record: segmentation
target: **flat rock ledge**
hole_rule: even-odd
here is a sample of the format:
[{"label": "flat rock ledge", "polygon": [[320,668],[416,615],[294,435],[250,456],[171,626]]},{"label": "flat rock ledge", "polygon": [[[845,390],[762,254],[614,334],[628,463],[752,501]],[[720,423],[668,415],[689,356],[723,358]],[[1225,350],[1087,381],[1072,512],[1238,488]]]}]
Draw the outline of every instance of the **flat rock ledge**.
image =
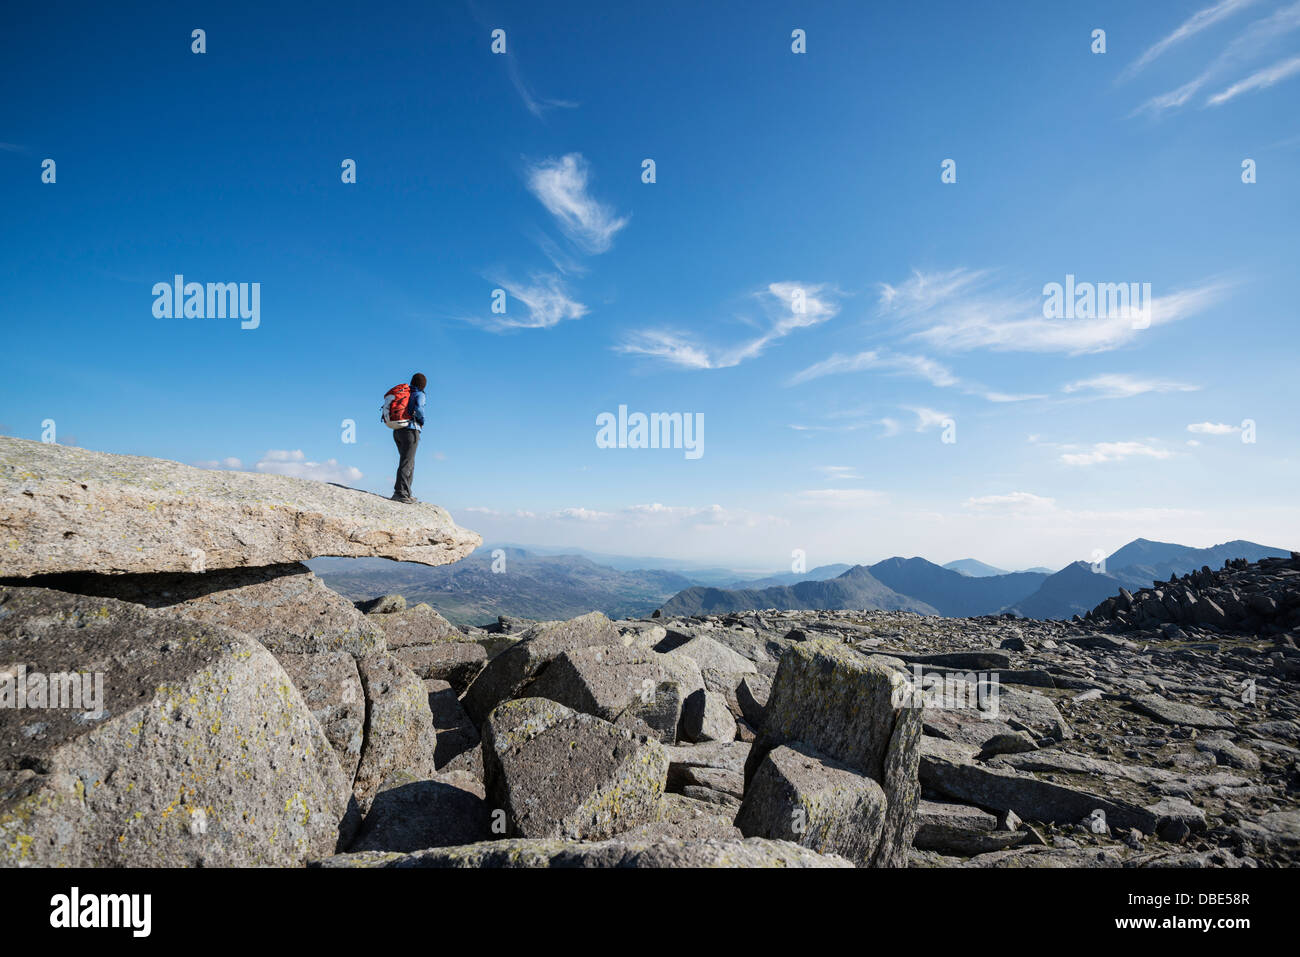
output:
[{"label": "flat rock ledge", "polygon": [[275,475],[201,469],[161,459],[111,454],[0,436],[0,578],[77,571],[108,573],[191,571],[291,563],[322,556],[387,558],[436,566],[457,561],[482,543],[479,534],[458,527],[445,509],[432,504],[402,505],[376,494],[311,480]]}]

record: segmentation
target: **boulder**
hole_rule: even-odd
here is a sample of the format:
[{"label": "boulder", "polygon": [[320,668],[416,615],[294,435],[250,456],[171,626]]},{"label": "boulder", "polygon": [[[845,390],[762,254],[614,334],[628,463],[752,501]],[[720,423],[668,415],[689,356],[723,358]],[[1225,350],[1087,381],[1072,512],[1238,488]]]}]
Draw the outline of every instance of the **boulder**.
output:
[{"label": "boulder", "polygon": [[306,654],[340,651],[359,657],[385,651],[385,635],[349,601],[329,588],[303,564],[285,564],[277,566],[215,570],[203,573],[126,574],[118,575],[75,573],[36,577],[27,582],[67,592],[110,598],[137,603],[193,621],[232,628],[254,638],[275,653]]},{"label": "boulder", "polygon": [[862,867],[875,861],[886,814],[886,797],[880,784],[853,768],[820,754],[797,742],[772,749],[764,758],[746,789],[744,799],[735,822],[745,836],[788,840],[821,853],[837,854]]},{"label": "boulder", "polygon": [[1159,695],[1151,694],[1130,695],[1130,702],[1137,711],[1164,723],[1213,730],[1229,730],[1234,728],[1233,722],[1224,715],[1192,704],[1170,701]]},{"label": "boulder", "polygon": [[707,839],[726,840],[740,840],[744,837],[733,822],[735,814],[730,808],[672,793],[666,793],[663,798],[660,820],[633,828],[619,835],[618,840],[626,842]]},{"label": "boulder", "polygon": [[[375,623],[379,624],[387,638],[387,644],[390,649],[428,645],[441,642],[464,640],[462,634],[449,622],[427,603],[421,603],[407,608],[403,598],[402,607],[391,610],[379,610],[382,606],[378,606],[370,612]],[[381,602],[387,599],[375,599]]]},{"label": "boulder", "polygon": [[439,771],[460,769],[469,771],[482,780],[482,765],[479,732],[465,713],[454,690],[447,681],[436,679],[427,679],[423,682],[435,732],[435,765]]},{"label": "boulder", "polygon": [[431,848],[468,844],[491,838],[488,813],[482,783],[467,772],[457,771],[422,780],[404,770],[389,776],[380,787],[350,849],[354,851],[386,851],[409,852]]},{"label": "boulder", "polygon": [[831,855],[822,855],[789,842],[753,838],[745,840],[682,840],[575,842],[553,839],[509,839],[483,842],[455,848],[436,848],[405,855],[380,853],[342,854],[312,863],[316,866],[330,868],[376,867],[407,868],[651,868],[663,869],[700,868],[851,868],[851,863]]},{"label": "boulder", "polygon": [[517,641],[491,658],[487,665],[474,680],[463,696],[462,703],[467,713],[476,724],[481,726],[493,708],[504,701],[521,696],[530,682],[557,657],[566,652],[589,647],[624,647],[618,631],[606,616],[597,611],[568,621],[536,623],[525,630]]},{"label": "boulder", "polygon": [[690,695],[684,703],[682,714],[682,732],[685,739],[696,743],[711,741],[730,741],[736,738],[736,722],[721,695],[705,690],[699,690]]},{"label": "boulder", "polygon": [[668,789],[679,790],[683,785],[691,783],[686,773],[690,769],[698,768],[721,770],[741,775],[743,792],[743,776],[751,745],[742,741],[713,742],[665,747],[669,762],[668,773]]},{"label": "boulder", "polygon": [[359,600],[354,603],[357,609],[366,614],[383,614],[402,611],[408,606],[405,597],[399,594],[389,594],[366,600]]},{"label": "boulder", "polygon": [[[0,805],[0,865],[94,867],[292,865],[333,851],[348,804],[350,786],[326,737],[284,669],[262,645],[232,630],[177,619],[129,603],[34,588],[0,586],[0,659],[7,667],[0,685]],[[79,695],[74,684],[54,678],[84,673]],[[41,693],[57,684],[57,702]],[[23,708],[14,707],[20,686],[26,699]]]},{"label": "boulder", "polygon": [[762,727],[767,703],[771,690],[772,678],[758,674],[750,674],[742,677],[736,688],[736,697],[743,719],[754,728]]},{"label": "boulder", "polygon": [[[769,750],[794,741],[865,774],[881,786],[887,799],[883,829],[872,864],[878,866],[904,866],[912,843],[915,809],[920,796],[917,774],[923,709],[910,700],[908,680],[882,662],[865,657],[833,639],[817,637],[793,645],[781,659],[768,700],[763,727],[747,761],[746,778],[749,782]],[[894,690],[900,688],[899,701],[908,706],[895,706]]]},{"label": "boulder", "polygon": [[707,636],[698,636],[672,648],[667,654],[689,658],[695,662],[701,670],[710,669],[726,672],[755,673],[757,669],[754,662],[735,651]]},{"label": "boulder", "polygon": [[330,743],[349,784],[354,780],[360,761],[365,729],[365,698],[355,660],[350,655],[340,652],[317,654],[277,654],[276,658],[296,687]]},{"label": "boulder", "polygon": [[79,571],[112,573],[182,571],[293,563],[319,556],[378,557],[435,565],[455,562],[482,544],[478,535],[458,527],[444,509],[432,504],[404,505],[374,494],[327,483],[279,475],[202,469],[159,459],[111,454],[9,437],[0,437],[0,547],[0,577]]},{"label": "boulder", "polygon": [[1096,809],[1102,810],[1111,826],[1117,828],[1136,828],[1146,834],[1154,833],[1157,817],[1151,811],[1119,798],[1105,797],[1074,787],[1036,778],[1031,773],[985,766],[974,761],[974,751],[957,743],[926,737],[922,741],[919,771],[921,782],[929,791],[994,812],[1013,811],[1022,819],[1048,823],[1075,824],[1085,819]]},{"label": "boulder", "polygon": [[667,755],[658,741],[637,735],[591,715],[576,712],[546,698],[524,698],[503,703],[494,710],[483,728],[484,771],[490,809],[504,811],[508,836],[559,837],[596,841],[658,819],[668,764]]},{"label": "boulder", "polygon": [[358,668],[366,699],[366,733],[353,789],[360,811],[365,814],[383,782],[395,771],[405,771],[420,779],[435,777],[436,738],[426,690],[421,680],[396,658],[386,653],[357,660]]},{"label": "boulder", "polygon": [[915,848],[953,855],[970,856],[1004,850],[1024,842],[1030,836],[1028,831],[1013,829],[1000,829],[998,817],[969,805],[923,800],[919,803],[917,813],[917,828],[914,840]]},{"label": "boulder", "polygon": [[[614,722],[636,703],[653,703],[657,686],[663,678],[663,671],[655,659],[659,657],[654,653],[620,645],[601,645],[573,649],[558,655],[529,687],[528,695],[550,699],[575,710]],[[678,714],[668,715],[669,729],[675,731]]]},{"label": "boulder", "polygon": [[435,679],[448,681],[459,694],[464,692],[486,663],[487,655],[482,646],[474,642],[445,641],[436,644],[403,646],[392,650],[392,654],[422,679]]}]

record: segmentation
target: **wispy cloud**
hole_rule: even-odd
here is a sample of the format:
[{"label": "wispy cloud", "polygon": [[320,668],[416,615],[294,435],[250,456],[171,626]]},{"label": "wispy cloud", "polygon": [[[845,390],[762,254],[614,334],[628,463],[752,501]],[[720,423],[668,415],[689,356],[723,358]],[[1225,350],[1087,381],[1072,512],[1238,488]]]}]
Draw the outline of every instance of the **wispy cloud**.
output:
[{"label": "wispy cloud", "polygon": [[1100,375],[1066,384],[1061,390],[1066,393],[1091,393],[1091,398],[1126,398],[1152,392],[1159,393],[1197,391],[1199,386],[1167,380],[1137,377],[1125,374],[1112,373]]},{"label": "wispy cloud", "polygon": [[887,374],[920,378],[939,388],[959,388],[967,394],[976,395],[994,403],[1010,403],[1046,398],[1044,394],[1014,394],[991,390],[977,384],[965,382],[944,364],[923,355],[891,352],[887,350],[872,349],[850,355],[837,353],[798,372],[787,381],[787,385],[794,386],[827,376],[867,371],[879,371]]},{"label": "wispy cloud", "polygon": [[1052,498],[1040,496],[1032,493],[1019,491],[1000,495],[989,495],[969,498],[963,503],[966,508],[985,510],[1008,510],[1045,509],[1054,507],[1056,501]]},{"label": "wispy cloud", "polygon": [[512,52],[505,56],[509,78],[527,110],[536,117],[541,118],[549,111],[555,109],[574,109],[580,105],[576,102],[537,95],[524,78],[518,66],[517,60]]},{"label": "wispy cloud", "polygon": [[952,418],[948,413],[938,411],[925,407],[906,407],[908,411],[912,412],[917,418],[915,430],[919,432],[928,431],[929,429],[943,426],[946,421]]},{"label": "wispy cloud", "polygon": [[[956,352],[984,349],[995,351],[1051,352],[1079,354],[1109,351],[1134,341],[1144,330],[1136,327],[1132,318],[1118,315],[1099,318],[1049,319],[1043,315],[1043,299],[992,289],[979,280],[986,274],[959,270],[948,274],[942,295],[933,286],[922,302],[898,317],[900,331],[937,349]],[[1210,282],[1149,300],[1149,327],[1175,322],[1201,312],[1222,299],[1229,285],[1222,282]],[[885,314],[889,316],[898,300],[897,295],[888,302]]]},{"label": "wispy cloud", "polygon": [[1129,115],[1146,112],[1156,114],[1185,105],[1216,76],[1259,55],[1266,47],[1300,26],[1300,3],[1294,3],[1253,22],[1224,49],[1199,75],[1175,89],[1148,99]]},{"label": "wispy cloud", "polygon": [[1096,442],[1085,451],[1064,453],[1059,457],[1062,463],[1073,466],[1086,466],[1119,461],[1134,457],[1145,457],[1163,460],[1173,456],[1174,452],[1136,441]]},{"label": "wispy cloud", "polygon": [[1120,76],[1121,81],[1131,77],[1173,47],[1252,4],[1256,0],[1219,0],[1219,2],[1198,11],[1167,35],[1145,50],[1138,59],[1123,71]]},{"label": "wispy cloud", "polygon": [[844,466],[820,466],[816,469],[823,473],[829,481],[838,481],[859,480],[860,476],[855,468]]},{"label": "wispy cloud", "polygon": [[1257,72],[1207,99],[1207,106],[1219,106],[1246,92],[1268,88],[1300,72],[1300,55],[1279,62]]},{"label": "wispy cloud", "polygon": [[1187,425],[1187,431],[1192,433],[1212,435],[1223,435],[1236,433],[1241,431],[1241,427],[1233,425],[1221,423],[1213,423],[1208,422],[1195,423]]},{"label": "wispy cloud", "polygon": [[689,334],[673,330],[642,330],[631,333],[614,349],[618,353],[657,359],[683,368],[700,369],[730,368],[760,355],[772,344],[797,330],[824,323],[838,313],[837,292],[828,285],[790,282],[774,282],[755,295],[767,317],[768,328],[764,333],[730,347],[712,348],[699,344]]},{"label": "wispy cloud", "polygon": [[836,354],[801,371],[792,377],[787,384],[794,385],[799,384],[829,375],[842,374],[868,370],[878,370],[896,374],[917,376],[926,380],[935,386],[946,387],[957,385],[959,380],[947,367],[924,356],[903,354],[893,354],[876,350],[868,350],[852,355]]},{"label": "wispy cloud", "polygon": [[[588,308],[570,295],[566,283],[559,275],[547,273],[534,273],[528,282],[522,283],[499,277],[493,280],[508,293],[507,314],[492,316],[488,321],[475,318],[469,320],[494,331],[550,328],[565,320],[579,319],[588,313]],[[525,311],[523,315],[509,313],[512,306],[522,305]]]},{"label": "wispy cloud", "polygon": [[611,207],[596,200],[588,191],[589,171],[588,164],[581,154],[571,153],[557,159],[551,158],[532,165],[527,172],[527,186],[543,205],[557,220],[561,228],[573,242],[589,253],[603,253],[609,249],[615,236],[628,222],[627,218],[616,215]]},{"label": "wispy cloud", "polygon": [[800,504],[836,508],[860,508],[878,505],[884,502],[886,497],[882,492],[866,489],[829,488],[804,490],[796,494],[796,501]]}]

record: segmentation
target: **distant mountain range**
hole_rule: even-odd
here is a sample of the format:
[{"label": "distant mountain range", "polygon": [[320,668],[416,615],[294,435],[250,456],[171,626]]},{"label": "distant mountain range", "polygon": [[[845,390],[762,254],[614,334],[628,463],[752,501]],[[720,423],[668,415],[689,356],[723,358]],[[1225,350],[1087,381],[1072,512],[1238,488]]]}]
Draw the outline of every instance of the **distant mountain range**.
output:
[{"label": "distant mountain range", "polygon": [[1008,572],[972,558],[966,558],[943,564],[943,568],[973,577],[989,577],[1007,574]]},{"label": "distant mountain range", "polygon": [[1068,618],[1075,614],[1082,615],[1106,598],[1118,594],[1120,586],[1133,590],[1208,566],[1217,570],[1228,558],[1243,558],[1252,563],[1266,557],[1286,557],[1290,550],[1265,546],[1240,539],[1203,549],[1139,538],[1117,550],[1095,572],[1089,562],[1076,562],[1047,578],[1035,593],[1010,606],[1006,609],[1024,617],[1041,618]]},{"label": "distant mountain range", "polygon": [[500,548],[504,555],[504,571],[493,572],[493,549],[481,548],[456,563],[436,567],[377,559],[316,559],[306,562],[330,588],[354,600],[392,593],[402,594],[411,602],[427,602],[454,623],[482,625],[503,615],[537,619],[568,619],[598,609],[612,618],[643,616],[676,593],[696,583],[674,571],[658,569],[620,570],[574,554],[542,555],[516,548]]},{"label": "distant mountain range", "polygon": [[913,611],[923,614],[939,614],[938,610],[925,602],[897,592],[876,578],[868,568],[858,565],[833,578],[821,581],[807,580],[791,585],[779,585],[763,588],[729,589],[696,586],[680,592],[662,606],[663,614],[683,616],[724,613],[765,608],[808,610],[813,609],[823,610],[861,608]]},{"label": "distant mountain range", "polygon": [[921,558],[890,558],[870,566],[857,566],[826,582],[807,581],[782,587],[730,589],[692,587],[679,593],[662,606],[665,615],[718,614],[760,608],[801,609],[869,608],[918,611],[953,617],[972,617],[1007,612],[1030,618],[1065,618],[1084,613],[1123,587],[1134,590],[1208,565],[1217,569],[1227,558],[1257,559],[1289,555],[1289,551],[1239,540],[1203,549],[1138,539],[1114,552],[1096,572],[1088,562],[1076,562],[1053,574],[1043,570],[1008,573],[970,558],[940,566]]},{"label": "distant mountain range", "polygon": [[[1096,572],[1088,562],[1076,562],[1052,574],[1047,568],[1010,573],[970,558],[940,566],[921,558],[889,558],[872,565],[829,564],[803,573],[784,573],[749,579],[737,570],[673,561],[674,568],[635,567],[635,558],[566,553],[510,546],[484,546],[456,564],[434,567],[376,559],[316,559],[307,563],[335,590],[354,600],[397,592],[411,600],[428,602],[457,624],[486,624],[501,615],[538,619],[568,618],[597,609],[612,617],[642,617],[660,607],[668,615],[722,614],[753,609],[825,610],[875,608],[962,617],[1008,612],[1030,618],[1066,618],[1081,615],[1124,587],[1131,591],[1207,566],[1218,569],[1227,558],[1259,559],[1287,555],[1289,551],[1240,540],[1202,549],[1138,538],[1114,552]],[[493,551],[505,554],[505,572],[493,572]]]}]

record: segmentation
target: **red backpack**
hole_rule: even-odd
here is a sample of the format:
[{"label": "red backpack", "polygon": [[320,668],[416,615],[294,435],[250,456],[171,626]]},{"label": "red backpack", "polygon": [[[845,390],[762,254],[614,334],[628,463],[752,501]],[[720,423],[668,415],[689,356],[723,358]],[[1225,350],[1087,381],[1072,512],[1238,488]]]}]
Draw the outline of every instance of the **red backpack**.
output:
[{"label": "red backpack", "polygon": [[407,415],[407,409],[410,396],[410,385],[403,383],[392,388],[384,395],[384,401],[381,411],[381,420],[392,429],[397,429],[405,427],[411,423]]}]

